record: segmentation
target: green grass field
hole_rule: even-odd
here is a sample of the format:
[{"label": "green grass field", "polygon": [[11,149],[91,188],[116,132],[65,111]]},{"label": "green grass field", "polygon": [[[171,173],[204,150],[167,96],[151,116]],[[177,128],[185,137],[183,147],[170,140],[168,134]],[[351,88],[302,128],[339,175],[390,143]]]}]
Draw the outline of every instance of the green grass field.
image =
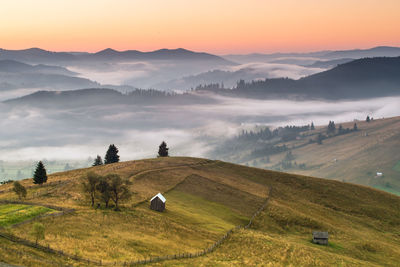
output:
[{"label": "green grass field", "polygon": [[[49,186],[36,186],[28,189],[27,201],[38,204],[44,203],[77,209],[75,213],[57,217],[46,217],[38,220],[45,226],[45,238],[40,244],[75,255],[96,260],[102,259],[105,264],[121,264],[125,261],[141,260],[145,258],[183,253],[194,253],[208,247],[237,225],[246,224],[251,216],[265,201],[270,190],[269,201],[264,211],[256,217],[251,228],[246,230],[237,230],[219,247],[212,253],[193,259],[167,261],[154,264],[160,266],[372,266],[397,266],[400,259],[400,197],[370,188],[342,182],[296,175],[195,158],[170,157],[126,162],[54,174],[49,176]],[[103,174],[115,172],[132,181],[131,190],[135,193],[133,199],[122,204],[122,212],[116,212],[111,209],[92,209],[80,189],[80,177],[89,170]],[[78,266],[87,265],[61,257],[33,250],[14,243],[7,246],[0,245],[0,261],[29,266],[52,266],[54,262]],[[159,192],[163,193],[167,199],[165,212],[160,213],[149,209],[148,199]],[[310,243],[311,233],[315,230],[330,231],[330,246],[320,246]],[[33,241],[29,233],[34,221],[9,229],[13,234]],[[16,195],[11,192],[0,193],[0,199],[15,199]],[[27,251],[22,258],[17,252],[7,251],[11,249]],[[22,184],[31,186],[32,180],[22,180]],[[13,185],[4,185],[5,190]]]},{"label": "green grass field", "polygon": [[0,206],[0,226],[5,227],[28,220],[42,214],[50,212],[55,212],[54,210],[44,207],[39,206],[35,206],[16,204],[5,204]]}]

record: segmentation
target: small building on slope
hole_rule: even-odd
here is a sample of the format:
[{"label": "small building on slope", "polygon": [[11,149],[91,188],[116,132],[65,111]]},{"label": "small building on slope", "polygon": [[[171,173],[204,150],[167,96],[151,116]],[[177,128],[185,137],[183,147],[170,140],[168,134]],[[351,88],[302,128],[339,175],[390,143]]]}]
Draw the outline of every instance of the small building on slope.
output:
[{"label": "small building on slope", "polygon": [[312,242],[316,244],[324,245],[328,245],[328,240],[329,236],[328,232],[315,232],[317,231],[313,232],[313,238]]},{"label": "small building on slope", "polygon": [[151,197],[150,204],[150,209],[157,211],[162,212],[165,210],[165,206],[166,200],[164,196],[160,193],[159,193],[152,198]]}]

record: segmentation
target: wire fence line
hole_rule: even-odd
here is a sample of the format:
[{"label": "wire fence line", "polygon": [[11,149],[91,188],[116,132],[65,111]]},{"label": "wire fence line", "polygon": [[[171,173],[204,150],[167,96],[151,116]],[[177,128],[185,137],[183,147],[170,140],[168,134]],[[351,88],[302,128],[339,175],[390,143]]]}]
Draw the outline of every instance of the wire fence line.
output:
[{"label": "wire fence line", "polygon": [[[268,194],[264,202],[258,210],[254,213],[249,221],[246,225],[239,225],[227,231],[224,236],[208,247],[200,251],[193,253],[180,253],[171,255],[157,256],[143,259],[143,260],[126,261],[122,262],[102,262],[102,260],[97,260],[85,258],[80,256],[67,253],[61,250],[52,249],[49,245],[45,246],[38,244],[26,239],[20,238],[12,234],[0,231],[0,236],[14,242],[40,250],[49,253],[65,257],[77,261],[88,264],[100,266],[130,266],[141,265],[169,260],[192,258],[200,257],[213,252],[218,247],[229,237],[233,234],[234,231],[241,229],[248,229],[253,224],[254,220],[266,207],[269,201],[271,192],[271,188],[269,188]],[[44,206],[61,211],[58,216],[76,211],[73,209],[68,209],[47,205],[41,205]],[[19,201],[0,201],[0,203],[15,204],[22,204],[33,205],[30,203]],[[36,217],[31,220],[40,218]],[[40,205],[39,203],[34,205]]]},{"label": "wire fence line", "polygon": [[194,258],[198,257],[203,256],[212,252],[224,242],[227,238],[231,236],[234,231],[241,229],[248,229],[253,223],[255,218],[264,210],[268,203],[270,198],[271,188],[269,188],[268,195],[266,199],[259,209],[255,212],[249,221],[246,225],[238,225],[234,228],[226,232],[224,236],[223,236],[217,241],[207,248],[197,252],[193,253],[182,253],[178,254],[161,256],[151,257],[148,259],[132,261],[119,262],[115,262],[114,265],[123,266],[130,266],[141,265],[149,263],[154,263],[162,261],[178,259],[190,258]]}]

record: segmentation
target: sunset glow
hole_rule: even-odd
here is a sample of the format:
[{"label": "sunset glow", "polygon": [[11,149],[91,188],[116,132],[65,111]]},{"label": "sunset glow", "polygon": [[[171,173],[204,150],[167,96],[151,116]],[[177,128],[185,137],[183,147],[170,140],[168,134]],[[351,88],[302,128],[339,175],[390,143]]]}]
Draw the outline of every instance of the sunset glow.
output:
[{"label": "sunset glow", "polygon": [[164,0],[133,1],[129,0],[18,0],[3,0],[0,9],[0,47],[7,49],[19,49],[35,47],[58,51],[96,51],[109,47],[119,50],[135,49],[146,51],[162,48],[174,48],[183,47],[189,49],[223,54],[228,53],[303,51],[330,49],[364,48],[382,45],[400,46],[400,1],[396,0],[279,0],[241,0],[204,0],[200,1]]}]

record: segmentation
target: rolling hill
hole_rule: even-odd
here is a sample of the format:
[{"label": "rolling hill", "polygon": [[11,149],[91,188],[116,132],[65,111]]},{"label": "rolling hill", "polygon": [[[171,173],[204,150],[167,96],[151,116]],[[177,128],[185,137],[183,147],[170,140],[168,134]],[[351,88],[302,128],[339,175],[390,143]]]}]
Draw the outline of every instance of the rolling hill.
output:
[{"label": "rolling hill", "polygon": [[[334,136],[322,141],[321,146],[315,142],[319,133],[326,135],[327,126],[320,126],[313,130],[299,133],[290,141],[272,139],[273,146],[281,146],[285,145],[287,149],[270,154],[271,149],[260,150],[260,154],[253,151],[269,146],[261,140],[240,144],[232,139],[240,151],[217,153],[212,157],[217,157],[227,161],[269,169],[282,170],[293,173],[327,178],[370,186],[400,195],[400,156],[398,152],[400,148],[400,117],[392,117],[394,118],[376,119],[368,123],[364,121],[356,121],[344,123],[336,123],[336,128],[342,125],[343,129],[352,129],[356,122],[359,130]],[[282,164],[288,152],[291,152],[290,166]],[[383,177],[377,177],[377,172],[383,172]]]},{"label": "rolling hill", "polygon": [[347,63],[341,64],[332,69],[304,77],[296,80],[285,78],[268,79],[256,81],[249,83],[239,83],[234,89],[212,89],[213,92],[230,96],[235,96],[267,99],[274,98],[284,98],[293,97],[303,99],[357,99],[400,95],[400,57],[377,57],[375,58],[368,58],[358,59]]},{"label": "rolling hill", "polygon": [[[342,182],[252,168],[228,163],[197,158],[171,157],[124,162],[49,175],[48,183],[42,186],[32,185],[32,181],[28,179],[21,182],[29,189],[25,205],[41,206],[46,205],[75,210],[62,216],[44,217],[36,219],[45,226],[46,236],[41,245],[57,250],[63,250],[63,254],[50,253],[0,237],[0,261],[27,266],[50,266],[63,264],[88,266],[101,264],[122,266],[131,262],[167,255],[195,254],[211,246],[233,228],[232,233],[210,253],[195,258],[168,260],[152,263],[161,266],[249,266],[262,265],[285,266],[396,266],[400,258],[400,197],[370,188]],[[131,190],[135,193],[133,199],[123,204],[122,211],[118,212],[106,208],[92,209],[80,190],[80,179],[89,170],[100,174],[117,173],[132,182]],[[29,233],[34,222],[30,221],[0,231],[3,236],[8,236],[4,232],[29,240],[33,240]],[[11,184],[0,186],[1,214],[16,210],[15,204],[4,204],[4,200],[18,200],[10,190]],[[148,209],[148,200],[159,191],[167,198],[166,211],[161,213]],[[330,231],[330,246],[321,246],[310,243],[312,230]],[[235,228],[239,225],[246,225],[254,214],[256,214],[249,228]],[[254,213],[262,208],[260,213]]]}]

